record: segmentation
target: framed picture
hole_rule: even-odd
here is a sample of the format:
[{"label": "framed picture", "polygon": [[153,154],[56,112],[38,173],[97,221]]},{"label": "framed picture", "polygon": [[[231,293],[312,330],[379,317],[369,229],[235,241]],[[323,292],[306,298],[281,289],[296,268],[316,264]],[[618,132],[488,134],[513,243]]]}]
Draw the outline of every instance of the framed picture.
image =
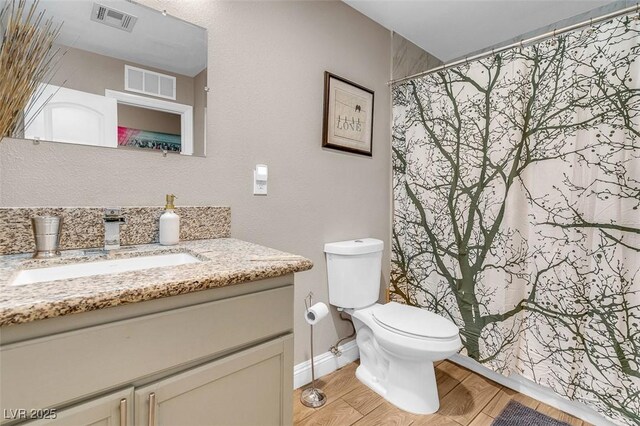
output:
[{"label": "framed picture", "polygon": [[330,148],[368,156],[372,156],[373,111],[374,103],[374,92],[366,88],[325,71],[324,116],[322,146]]}]

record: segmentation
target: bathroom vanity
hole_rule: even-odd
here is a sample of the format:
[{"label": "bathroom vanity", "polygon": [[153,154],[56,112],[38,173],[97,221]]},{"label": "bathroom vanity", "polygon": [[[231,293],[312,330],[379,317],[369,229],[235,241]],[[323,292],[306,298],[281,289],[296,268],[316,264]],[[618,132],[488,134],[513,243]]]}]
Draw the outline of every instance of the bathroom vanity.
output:
[{"label": "bathroom vanity", "polygon": [[79,251],[65,251],[62,257],[45,264],[23,255],[0,257],[0,377],[2,424],[65,425],[185,425],[244,424],[279,425],[292,423],[293,273],[312,268],[312,263],[307,259],[234,239],[222,238],[181,243],[170,249],[155,245],[136,246],[115,255],[126,258],[183,253],[199,259],[197,263],[12,286],[21,269],[96,261],[95,255]]}]

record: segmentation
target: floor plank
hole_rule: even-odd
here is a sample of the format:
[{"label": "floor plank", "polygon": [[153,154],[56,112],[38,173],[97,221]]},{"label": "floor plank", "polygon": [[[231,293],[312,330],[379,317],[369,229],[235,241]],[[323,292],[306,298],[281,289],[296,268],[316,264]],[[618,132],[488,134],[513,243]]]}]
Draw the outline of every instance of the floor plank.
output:
[{"label": "floor plank", "polygon": [[415,419],[415,415],[399,409],[393,405],[386,401],[385,401],[367,415],[354,424],[354,426],[372,426],[376,425],[395,426],[410,426]]},{"label": "floor plank", "polygon": [[[360,386],[363,386],[355,376],[355,371],[358,365],[357,363],[351,363],[331,374],[320,379],[316,380],[316,387],[323,390],[327,398],[327,402],[325,406],[336,400],[345,394],[355,389]],[[307,386],[294,391],[294,412],[293,416],[294,424],[313,414],[317,409],[306,407],[300,401],[300,396],[303,389]]]},{"label": "floor plank", "polygon": [[441,406],[438,413],[454,420],[464,426],[469,425],[471,422],[500,390],[501,386],[481,376],[475,374],[471,374],[464,379],[459,385],[441,399]]},{"label": "floor plank", "polygon": [[583,426],[586,424],[582,420],[575,417],[567,413],[563,412],[561,412],[561,414],[558,419],[567,423],[568,423],[573,426]]},{"label": "floor plank", "polygon": [[453,420],[437,413],[428,415],[416,416],[416,418],[411,425],[412,426],[459,426],[459,424]]},{"label": "floor plank", "polygon": [[357,410],[359,412],[365,416],[375,409],[385,401],[382,397],[372,390],[363,385],[344,395],[342,399]]},{"label": "floor plank", "polygon": [[436,367],[436,371],[440,371],[446,373],[455,379],[459,381],[463,381],[467,377],[472,374],[476,374],[470,370],[466,368],[447,360],[445,360]]},{"label": "floor plank", "polygon": [[511,400],[515,401],[519,403],[535,410],[539,406],[539,401],[508,388],[502,387],[492,400],[483,408],[482,412],[487,415],[495,418],[500,414]]},{"label": "floor plank", "polygon": [[467,377],[471,374],[471,371],[457,365],[449,361],[444,361],[436,367],[436,380],[439,398],[441,399],[463,381]]},{"label": "floor plank", "polygon": [[295,424],[302,426],[341,426],[350,425],[356,422],[364,416],[340,398],[332,402],[327,404],[302,420],[301,422],[295,422]]},{"label": "floor plank", "polygon": [[469,426],[491,426],[494,420],[494,418],[485,414],[481,411],[473,420],[470,424]]}]

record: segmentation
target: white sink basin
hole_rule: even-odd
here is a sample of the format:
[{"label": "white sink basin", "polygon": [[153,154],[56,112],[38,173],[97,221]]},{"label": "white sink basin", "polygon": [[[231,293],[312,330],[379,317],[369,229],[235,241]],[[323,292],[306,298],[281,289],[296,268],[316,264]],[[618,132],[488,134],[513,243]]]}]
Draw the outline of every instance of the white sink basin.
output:
[{"label": "white sink basin", "polygon": [[165,267],[196,263],[201,261],[195,257],[186,253],[175,253],[171,254],[164,254],[127,258],[121,259],[69,264],[51,267],[21,270],[15,277],[10,285],[16,286],[82,277],[112,274],[141,270],[159,267]]}]

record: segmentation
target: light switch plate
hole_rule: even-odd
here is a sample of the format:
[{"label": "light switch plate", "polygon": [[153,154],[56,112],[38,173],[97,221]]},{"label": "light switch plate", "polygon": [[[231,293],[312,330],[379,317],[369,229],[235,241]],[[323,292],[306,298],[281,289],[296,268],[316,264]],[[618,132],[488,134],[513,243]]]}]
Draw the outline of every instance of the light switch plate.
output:
[{"label": "light switch plate", "polygon": [[253,194],[256,195],[267,195],[267,181],[262,181],[256,180],[256,173],[254,169],[254,177]]}]

